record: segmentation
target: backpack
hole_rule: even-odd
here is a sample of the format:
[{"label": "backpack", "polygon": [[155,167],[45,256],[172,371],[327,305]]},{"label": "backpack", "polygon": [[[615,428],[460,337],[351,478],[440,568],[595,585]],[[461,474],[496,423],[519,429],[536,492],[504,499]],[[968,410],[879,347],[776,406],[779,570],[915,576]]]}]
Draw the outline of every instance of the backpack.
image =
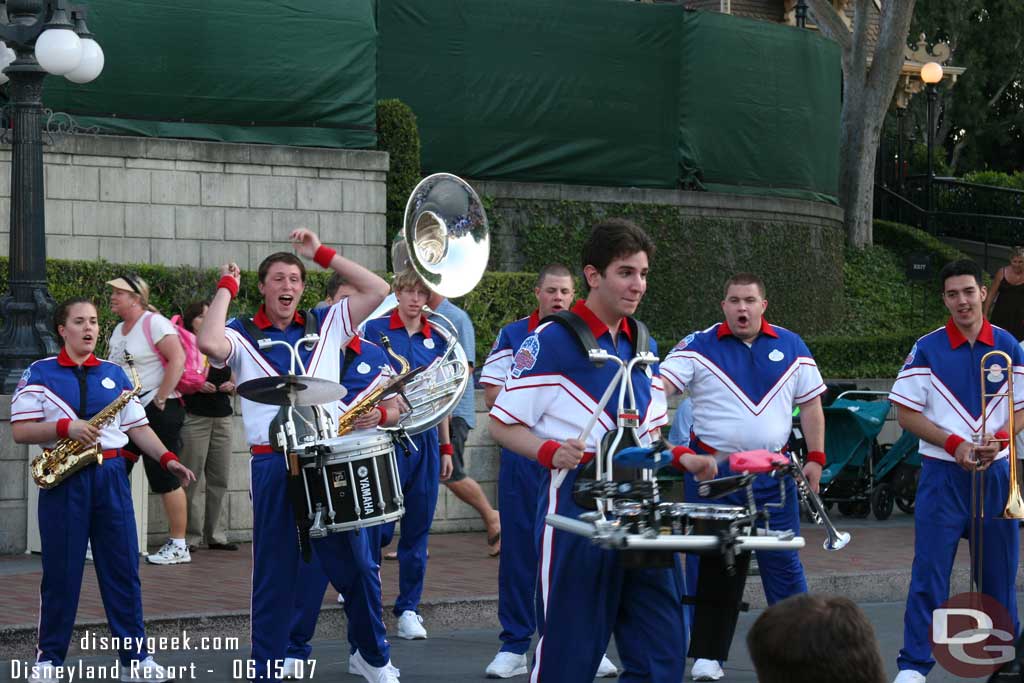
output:
[{"label": "backpack", "polygon": [[[206,360],[203,354],[199,351],[195,335],[184,327],[181,316],[175,315],[169,320],[177,329],[177,333],[183,348],[185,356],[183,373],[176,386],[176,390],[183,395],[196,393],[207,380],[206,375]],[[146,314],[142,320],[144,334],[151,347],[160,359],[162,365],[166,367],[167,361],[157,348],[153,341],[151,329],[152,314]]]}]

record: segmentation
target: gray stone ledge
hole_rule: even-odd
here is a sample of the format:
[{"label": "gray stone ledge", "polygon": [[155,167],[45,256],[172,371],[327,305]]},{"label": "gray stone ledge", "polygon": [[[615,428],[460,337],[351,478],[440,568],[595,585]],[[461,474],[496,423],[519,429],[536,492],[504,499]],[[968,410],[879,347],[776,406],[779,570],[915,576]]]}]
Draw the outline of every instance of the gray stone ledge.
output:
[{"label": "gray stone ledge", "polygon": [[[389,155],[384,151],[297,147],[172,139],[119,136],[59,135],[46,150],[48,155],[60,154],[99,157],[126,157],[136,159],[159,159],[233,164],[280,165],[314,168],[356,170],[387,173],[389,166]],[[0,153],[9,153],[10,145],[0,145]]]},{"label": "gray stone ledge", "polygon": [[602,203],[635,203],[677,206],[692,211],[694,215],[805,223],[842,225],[843,209],[829,203],[781,197],[660,189],[632,188],[487,181],[472,181],[474,188],[481,194],[496,198],[547,201],[580,201]]}]

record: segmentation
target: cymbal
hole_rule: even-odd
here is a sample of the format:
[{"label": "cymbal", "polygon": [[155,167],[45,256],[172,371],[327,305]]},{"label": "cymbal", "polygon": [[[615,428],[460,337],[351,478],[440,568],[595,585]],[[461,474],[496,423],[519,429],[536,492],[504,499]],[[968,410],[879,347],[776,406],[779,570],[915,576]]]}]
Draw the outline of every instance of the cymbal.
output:
[{"label": "cymbal", "polygon": [[387,387],[387,391],[383,398],[389,398],[395,394],[405,389],[407,383],[422,372],[429,366],[419,366],[392,378]]},{"label": "cymbal", "polygon": [[306,376],[284,375],[252,379],[236,387],[238,394],[244,398],[259,403],[284,406],[290,405],[303,406],[324,405],[335,401],[346,395],[347,391],[341,384],[320,378]]}]

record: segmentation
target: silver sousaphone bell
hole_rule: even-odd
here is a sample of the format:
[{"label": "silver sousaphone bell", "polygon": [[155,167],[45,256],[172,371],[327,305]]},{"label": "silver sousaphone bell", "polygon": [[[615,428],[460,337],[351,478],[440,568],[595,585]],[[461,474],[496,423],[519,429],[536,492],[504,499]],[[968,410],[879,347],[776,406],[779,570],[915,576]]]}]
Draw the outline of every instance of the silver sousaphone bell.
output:
[{"label": "silver sousaphone bell", "polygon": [[[438,173],[424,178],[413,190],[406,206],[403,227],[392,248],[392,259],[395,273],[411,266],[431,291],[447,298],[460,298],[475,288],[486,269],[489,257],[489,227],[484,207],[479,197],[466,181],[452,174]],[[416,434],[436,426],[456,407],[471,379],[466,354],[454,333],[441,324],[433,328],[446,339],[448,352],[408,384],[403,394],[412,409],[403,413],[399,426],[390,429]],[[367,319],[388,314],[398,304],[392,293]],[[443,316],[428,309],[429,313],[446,320],[454,331],[454,325]]]}]

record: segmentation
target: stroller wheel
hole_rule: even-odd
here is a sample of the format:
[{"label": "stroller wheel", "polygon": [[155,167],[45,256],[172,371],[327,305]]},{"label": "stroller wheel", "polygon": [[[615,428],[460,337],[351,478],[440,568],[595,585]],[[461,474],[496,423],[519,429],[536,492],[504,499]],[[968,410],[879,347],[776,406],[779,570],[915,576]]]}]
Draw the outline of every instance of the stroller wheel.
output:
[{"label": "stroller wheel", "polygon": [[875,486],[872,492],[871,499],[871,509],[876,519],[880,521],[884,521],[890,517],[893,511],[894,503],[894,497],[892,489],[888,484],[883,482]]},{"label": "stroller wheel", "polygon": [[914,515],[915,499],[912,497],[895,496],[895,504],[900,510],[909,515]]}]

